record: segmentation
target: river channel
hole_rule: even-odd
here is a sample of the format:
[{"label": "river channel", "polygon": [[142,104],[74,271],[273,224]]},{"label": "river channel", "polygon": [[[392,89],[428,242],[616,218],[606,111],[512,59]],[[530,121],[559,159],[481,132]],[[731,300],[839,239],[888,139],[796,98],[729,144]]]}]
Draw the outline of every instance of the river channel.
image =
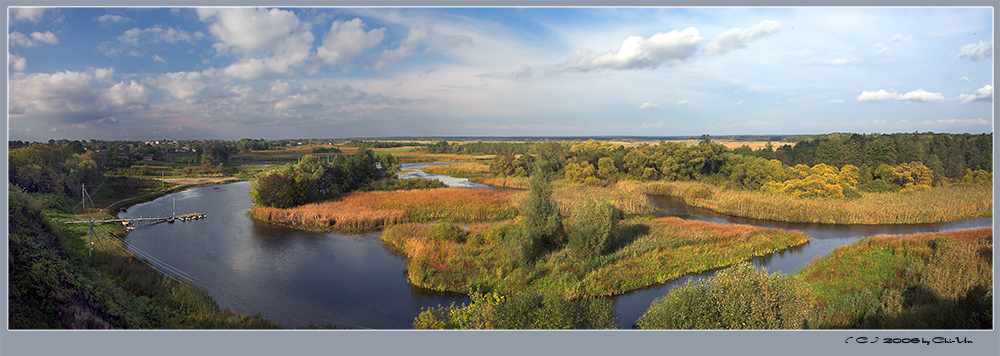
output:
[{"label": "river channel", "polygon": [[[148,260],[163,272],[203,287],[219,306],[241,313],[262,315],[287,327],[331,326],[344,328],[409,329],[421,308],[468,302],[468,297],[426,290],[407,284],[404,259],[384,248],[377,233],[357,235],[349,234],[309,232],[255,222],[244,215],[253,206],[248,194],[250,182],[240,182],[193,188],[134,206],[118,215],[124,218],[205,212],[207,219],[141,226],[125,238],[130,250],[149,256]],[[688,206],[679,199],[668,197],[650,197],[662,216],[676,216],[688,219],[721,223],[736,223],[803,231],[812,239],[805,245],[754,260],[754,264],[776,272],[793,273],[816,257],[869,235],[955,230],[993,226],[991,218],[932,224],[866,226],[786,223],[723,216],[707,210]],[[714,273],[708,272],[617,296],[614,301],[620,327],[630,328],[654,300],[692,278],[704,278]],[[423,165],[404,165],[405,172],[401,177],[424,177],[441,179],[451,186],[482,187],[464,179],[428,174],[419,170]]]}]

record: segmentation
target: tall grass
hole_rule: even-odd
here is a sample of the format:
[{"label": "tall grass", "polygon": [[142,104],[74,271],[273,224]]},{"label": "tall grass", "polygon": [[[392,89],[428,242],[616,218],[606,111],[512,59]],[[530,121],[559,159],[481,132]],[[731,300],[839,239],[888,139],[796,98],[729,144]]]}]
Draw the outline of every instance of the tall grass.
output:
[{"label": "tall grass", "polygon": [[431,165],[420,169],[425,172],[434,174],[453,175],[451,176],[464,177],[479,176],[489,174],[490,170],[489,164],[477,162],[470,162],[468,163],[462,163],[442,165]]},{"label": "tall grass", "polygon": [[687,274],[715,269],[805,243],[809,239],[803,233],[741,225],[726,225],[669,218],[654,219],[634,218],[620,223],[615,233],[616,239],[610,245],[611,252],[590,257],[582,257],[564,247],[540,257],[532,264],[513,263],[503,252],[503,240],[517,231],[517,221],[471,226],[465,230],[468,236],[466,242],[434,240],[427,237],[432,226],[424,224],[406,224],[388,227],[381,238],[387,246],[403,255],[408,261],[407,276],[411,283],[429,289],[467,293],[474,290],[493,291],[510,294],[526,291],[543,294],[554,293],[571,298],[614,295],[675,279]]},{"label": "tall grass", "polygon": [[971,230],[905,235],[880,235],[867,238],[856,243],[838,248],[828,255],[818,258],[797,273],[809,285],[812,291],[814,308],[809,324],[815,328],[910,328],[919,329],[970,328],[992,328],[992,265],[993,237],[991,227]]},{"label": "tall grass", "polygon": [[490,221],[508,219],[517,215],[516,211],[509,202],[510,196],[516,192],[510,191],[477,189],[473,188],[438,188],[418,190],[357,192],[347,194],[335,200],[304,205],[288,209],[283,209],[255,206],[250,213],[252,218],[263,221],[295,226],[326,228],[347,231],[362,231],[378,229],[386,226],[409,222],[441,221],[462,222]]},{"label": "tall grass", "polygon": [[849,224],[899,224],[944,222],[992,216],[992,187],[987,185],[972,185],[960,184],[938,187],[920,191],[897,193],[862,193],[861,198],[849,199],[801,198],[761,192],[724,189],[700,182],[657,182],[653,183],[629,183],[619,184],[624,190],[656,194],[664,194],[682,197],[690,205],[707,208],[723,214],[761,219],[795,222]]}]

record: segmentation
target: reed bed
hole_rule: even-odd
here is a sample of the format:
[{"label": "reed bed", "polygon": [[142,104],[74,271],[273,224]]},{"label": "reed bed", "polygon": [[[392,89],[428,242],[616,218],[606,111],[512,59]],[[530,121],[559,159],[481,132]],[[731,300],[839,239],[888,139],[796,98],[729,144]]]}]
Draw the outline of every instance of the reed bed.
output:
[{"label": "reed bed", "polygon": [[435,174],[451,175],[456,176],[472,176],[485,175],[490,173],[490,169],[489,164],[474,162],[462,163],[442,165],[431,165],[420,169],[425,172]]},{"label": "reed bed", "polygon": [[744,225],[727,225],[683,220],[676,218],[662,218],[653,220],[631,219],[619,226],[613,251],[590,258],[580,258],[564,247],[553,251],[529,265],[514,264],[504,255],[502,238],[504,234],[516,228],[517,223],[513,221],[475,225],[463,230],[470,236],[465,242],[432,240],[427,237],[431,225],[421,224],[396,225],[385,230],[381,240],[408,260],[408,278],[411,283],[428,289],[466,293],[476,290],[494,290],[506,293],[555,293],[571,298],[614,295],[678,278],[684,275],[719,268],[802,244],[809,238],[800,232],[761,228]]},{"label": "reed bed", "polygon": [[862,197],[853,199],[802,198],[752,191],[743,191],[724,189],[700,182],[670,182],[636,183],[618,184],[622,190],[652,194],[680,196],[690,205],[706,208],[723,214],[769,220],[814,223],[849,224],[899,224],[944,222],[987,217],[992,217],[992,186],[959,184],[932,188],[927,190],[902,193],[862,193]]},{"label": "reed bed", "polygon": [[500,177],[480,176],[478,177],[470,177],[469,180],[474,183],[482,184],[504,189],[521,189],[526,190],[530,188],[529,177]]},{"label": "reed bed", "polygon": [[251,217],[258,220],[286,225],[310,227],[346,231],[367,231],[408,222],[442,221],[463,222],[487,221],[508,219],[517,215],[517,211],[512,207],[509,201],[513,191],[491,190],[468,188],[438,188],[417,190],[391,191],[357,192],[346,194],[337,200],[308,204],[288,209],[283,209],[255,206],[250,213]]},{"label": "reed bed", "polygon": [[992,328],[992,271],[993,233],[992,228],[968,230],[904,235],[877,235],[837,249],[826,256],[820,257],[796,274],[811,287],[814,308],[810,323],[814,328],[904,328],[911,329],[934,328]]}]

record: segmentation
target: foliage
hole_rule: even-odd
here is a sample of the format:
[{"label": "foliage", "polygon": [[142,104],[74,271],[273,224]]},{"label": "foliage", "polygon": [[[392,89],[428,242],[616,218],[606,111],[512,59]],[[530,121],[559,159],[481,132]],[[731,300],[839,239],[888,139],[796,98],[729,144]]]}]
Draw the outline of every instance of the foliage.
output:
[{"label": "foliage", "polygon": [[586,298],[567,300],[555,294],[544,294],[524,293],[511,296],[506,296],[495,293],[474,293],[470,295],[471,303],[459,307],[453,303],[449,307],[425,308],[414,320],[414,329],[611,329],[615,327],[615,315],[612,301],[608,298]]},{"label": "foliage", "polygon": [[[360,148],[352,158],[338,156],[334,162],[325,162],[312,155],[306,155],[294,166],[289,165],[283,169],[266,173],[257,181],[253,183],[250,193],[255,205],[278,208],[288,208],[335,197],[341,193],[362,189],[367,184],[387,179],[395,179],[401,166],[396,158],[391,155],[375,155],[371,150]],[[388,186],[384,183],[381,187]]]},{"label": "foliage", "polygon": [[429,239],[441,241],[464,242],[466,238],[466,233],[462,228],[452,223],[440,223],[432,226],[429,230],[427,235]]},{"label": "foliage", "polygon": [[22,188],[28,192],[64,194],[73,197],[79,197],[81,192],[81,184],[96,185],[104,178],[95,161],[86,158],[94,159],[95,155],[88,155],[84,156],[77,154],[72,145],[50,145],[34,143],[28,146],[10,150],[8,154],[9,160],[8,178],[10,183]]},{"label": "foliage", "polygon": [[967,174],[963,177],[962,182],[966,183],[979,184],[983,184],[992,185],[992,173],[981,170],[972,171],[971,169],[967,169]]},{"label": "foliage", "polygon": [[358,190],[361,191],[390,191],[401,190],[424,189],[444,188],[448,186],[440,180],[427,178],[409,178],[405,179],[386,179],[370,182]]},{"label": "foliage", "polygon": [[543,172],[537,172],[531,176],[531,185],[527,198],[521,205],[520,218],[522,230],[519,234],[514,234],[520,238],[512,239],[514,247],[523,251],[529,250],[534,251],[530,256],[522,256],[531,259],[538,252],[554,248],[563,242],[565,234],[558,204],[552,198],[552,184]]},{"label": "foliage", "polygon": [[571,219],[573,224],[568,234],[568,247],[576,254],[584,258],[600,255],[608,249],[614,241],[618,223],[624,217],[622,212],[606,199],[599,200],[591,199],[586,199],[583,204],[574,210]]},{"label": "foliage", "polygon": [[748,262],[742,262],[719,272],[713,277],[676,288],[667,295],[656,300],[636,323],[636,327],[642,329],[799,329],[804,327],[809,308],[806,286],[794,278],[779,273],[769,274],[764,270],[758,270]]}]

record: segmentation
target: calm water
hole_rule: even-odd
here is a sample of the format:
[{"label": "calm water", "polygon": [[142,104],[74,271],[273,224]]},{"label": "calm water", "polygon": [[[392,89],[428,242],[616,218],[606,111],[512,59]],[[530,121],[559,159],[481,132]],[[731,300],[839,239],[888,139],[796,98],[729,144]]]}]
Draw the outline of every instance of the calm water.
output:
[{"label": "calm water", "polygon": [[[169,224],[164,223],[141,227],[129,234],[126,240],[134,251],[141,251],[154,257],[151,261],[166,273],[187,279],[204,287],[220,306],[240,313],[261,314],[285,327],[332,326],[358,328],[408,329],[421,308],[467,302],[468,297],[424,290],[407,284],[404,260],[384,248],[378,239],[379,233],[360,235],[306,232],[254,222],[244,215],[253,206],[248,194],[249,182],[193,188],[132,207],[120,217],[167,216],[176,207],[177,214],[200,212],[209,215],[206,219]],[[952,223],[886,226],[860,226],[781,223],[721,216],[703,209],[688,207],[680,200],[667,197],[653,197],[661,215],[724,223],[740,223],[804,231],[812,240],[804,246],[756,260],[754,264],[776,271],[792,273],[815,257],[827,254],[835,248],[873,234],[937,231],[993,226],[989,218]],[[713,273],[704,273],[616,297],[614,302],[621,326],[627,328],[639,318],[652,301],[691,278],[703,278]],[[478,186],[463,179],[446,177],[446,183],[459,186]],[[417,170],[406,175],[440,178]]]}]

